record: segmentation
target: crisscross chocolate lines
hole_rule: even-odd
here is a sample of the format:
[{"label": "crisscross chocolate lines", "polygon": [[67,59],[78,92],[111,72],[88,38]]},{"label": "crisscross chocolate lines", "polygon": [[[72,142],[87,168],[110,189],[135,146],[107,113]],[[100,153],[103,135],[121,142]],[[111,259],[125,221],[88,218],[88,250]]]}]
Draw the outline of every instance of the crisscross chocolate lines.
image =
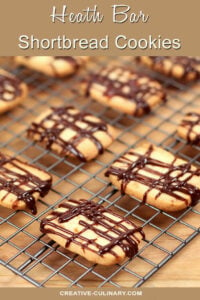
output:
[{"label": "crisscross chocolate lines", "polygon": [[[46,148],[51,150],[54,143],[58,145],[61,150],[59,154],[65,156],[70,154],[85,162],[87,160],[82,153],[78,150],[77,145],[85,138],[91,139],[96,146],[99,154],[102,154],[104,152],[104,148],[100,140],[95,137],[94,133],[98,131],[104,131],[109,135],[107,124],[101,120],[91,120],[92,115],[88,113],[78,111],[73,106],[69,106],[67,107],[51,108],[52,112],[48,115],[41,121],[38,123],[33,122],[31,126],[28,130],[28,136],[30,137],[36,134],[40,135],[39,136],[39,142],[45,142]],[[65,129],[70,129],[76,133],[68,140],[64,140],[61,134]],[[53,123],[48,129],[45,124],[49,121]]]},{"label": "crisscross chocolate lines", "polygon": [[[44,233],[54,234],[66,239],[66,243],[65,247],[67,248],[72,242],[82,247],[82,249],[87,249],[100,255],[103,255],[109,253],[117,257],[117,253],[112,249],[117,245],[121,247],[127,257],[133,257],[138,251],[138,247],[139,239],[134,234],[138,231],[144,238],[144,234],[141,228],[136,227],[132,222],[120,216],[100,205],[93,202],[82,199],[80,200],[75,200],[69,199],[67,202],[60,204],[58,209],[52,212],[50,216],[42,220],[41,225],[41,231]],[[77,233],[70,230],[62,226],[62,223],[66,223],[78,216],[83,216],[87,219],[80,219],[79,223],[82,227],[81,231]],[[86,231],[91,231],[104,240],[104,245],[97,242],[97,238],[91,239],[86,237]],[[57,219],[57,223],[53,222]]]},{"label": "crisscross chocolate lines", "polygon": [[[167,163],[157,159],[152,158],[151,155],[154,150],[153,146],[151,144],[148,149],[144,155],[139,154],[133,151],[128,152],[127,154],[137,157],[137,160],[133,161],[125,156],[121,157],[117,162],[121,163],[127,166],[126,168],[122,168],[115,166],[110,167],[105,174],[107,176],[112,175],[117,176],[118,180],[121,180],[121,192],[124,193],[126,192],[126,187],[130,181],[135,181],[140,183],[148,187],[146,191],[143,196],[143,202],[146,202],[149,192],[153,189],[159,190],[155,198],[157,198],[163,193],[167,194],[175,198],[175,199],[183,201],[187,203],[187,197],[183,197],[187,195],[191,198],[191,205],[195,205],[200,198],[200,189],[187,182],[195,175],[200,176],[200,169],[194,168],[190,163],[186,163],[175,165],[178,158],[175,157],[172,163]],[[162,172],[152,167],[158,167],[162,168]],[[141,174],[141,170],[149,175],[144,175],[144,172]],[[159,178],[153,178],[152,174],[153,175]]]}]

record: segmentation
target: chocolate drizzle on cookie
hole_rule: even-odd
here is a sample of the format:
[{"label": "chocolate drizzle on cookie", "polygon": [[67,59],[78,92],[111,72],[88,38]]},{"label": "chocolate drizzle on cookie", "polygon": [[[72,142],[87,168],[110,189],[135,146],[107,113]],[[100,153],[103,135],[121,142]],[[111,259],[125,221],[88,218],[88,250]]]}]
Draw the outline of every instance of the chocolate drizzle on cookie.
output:
[{"label": "chocolate drizzle on cookie", "polygon": [[[40,229],[43,233],[54,234],[66,239],[65,248],[69,247],[72,242],[82,247],[83,250],[86,249],[96,253],[101,256],[107,253],[109,253],[117,257],[117,253],[114,251],[114,247],[117,246],[121,247],[127,257],[133,257],[138,251],[138,246],[139,240],[134,233],[140,233],[144,239],[144,234],[141,228],[136,227],[132,222],[127,219],[125,219],[102,206],[91,201],[82,200],[69,200],[65,203],[60,204],[59,207],[62,211],[57,210],[52,212],[50,216],[42,220]],[[79,225],[83,226],[81,231],[77,233],[63,227],[61,223],[66,223],[80,215],[87,218],[79,221]],[[88,229],[90,230],[108,242],[103,245],[97,243],[96,239],[89,239],[84,235]],[[98,249],[90,248],[90,243]],[[53,223],[56,219],[58,224]],[[126,227],[128,225],[130,229]]]},{"label": "chocolate drizzle on cookie", "polygon": [[[12,194],[16,197],[16,201],[13,204],[13,209],[17,209],[17,201],[24,201],[27,207],[34,215],[37,211],[34,194],[37,193],[42,197],[46,195],[51,187],[51,179],[47,180],[43,180],[37,176],[27,170],[30,165],[24,162],[22,162],[16,158],[12,158],[4,155],[0,152],[0,191],[5,191],[5,195],[1,197],[0,202],[6,201],[7,197]],[[34,166],[35,170],[37,168]]]},{"label": "chocolate drizzle on cookie", "polygon": [[[183,119],[180,126],[184,127],[188,130],[186,138],[189,143],[199,145],[200,143],[200,131],[198,135],[198,133],[194,131],[194,126],[200,126],[200,113],[196,112],[191,112],[186,114],[186,117],[190,117],[193,119]],[[191,134],[194,134],[194,137],[191,136]]]},{"label": "chocolate drizzle on cookie", "polygon": [[[154,69],[160,72],[168,75],[172,77],[176,77],[173,72],[173,67],[178,66],[183,69],[182,70],[182,75],[180,76],[180,80],[184,82],[188,80],[190,75],[192,75],[192,80],[200,78],[200,57],[184,56],[172,56],[174,57],[166,56],[149,56],[153,64],[152,65],[152,69]],[[170,68],[167,62],[171,61],[171,66]],[[142,61],[142,58],[138,57],[138,61]]]},{"label": "chocolate drizzle on cookie", "polygon": [[19,97],[22,93],[22,91],[20,87],[20,83],[21,83],[17,78],[5,76],[5,75],[0,74],[0,100],[3,101],[8,101],[6,102],[12,101],[17,97]]},{"label": "chocolate drizzle on cookie", "polygon": [[[115,96],[118,96],[131,101],[135,102],[136,106],[136,110],[133,115],[138,116],[141,112],[147,114],[152,110],[148,102],[148,98],[153,96],[160,95],[164,102],[166,99],[166,95],[161,86],[158,82],[154,81],[148,77],[124,68],[120,67],[112,67],[114,68],[102,69],[99,73],[91,74],[87,82],[86,96],[90,96],[90,91],[93,84],[97,84],[103,86],[105,89],[104,93],[103,93],[105,97],[111,98]],[[116,77],[115,75],[113,80],[111,73],[116,73]],[[124,76],[126,76],[126,79],[120,79]]]},{"label": "chocolate drizzle on cookie", "polygon": [[[92,115],[84,112],[76,111],[74,107],[68,106],[70,107],[51,108],[52,112],[48,115],[39,123],[33,123],[28,131],[28,136],[30,137],[35,135],[39,135],[39,142],[44,142],[47,149],[51,150],[54,143],[58,145],[62,149],[59,154],[65,156],[69,154],[75,157],[84,162],[87,160],[82,153],[78,150],[78,146],[81,141],[85,138],[89,139],[95,144],[99,154],[103,154],[104,148],[100,140],[93,135],[98,131],[102,131],[108,134],[108,129],[106,123],[100,120],[94,121],[91,120]],[[75,132],[75,134],[69,141],[65,141],[61,136],[61,133],[68,128],[69,128]],[[47,121],[51,121],[53,125],[48,128],[44,125]],[[85,126],[80,127],[79,125],[80,123]]]},{"label": "chocolate drizzle on cookie", "polygon": [[[129,151],[127,155],[138,157],[134,162],[125,155],[116,161],[126,166],[126,168],[123,168],[112,165],[105,174],[107,177],[111,175],[117,176],[117,177],[121,182],[121,191],[123,194],[126,193],[126,188],[128,184],[132,181],[138,182],[148,187],[146,191],[143,196],[143,202],[146,202],[149,192],[155,189],[158,191],[155,200],[162,195],[162,193],[169,195],[178,200],[184,201],[188,205],[187,197],[189,196],[191,199],[191,204],[192,206],[196,204],[200,198],[200,189],[196,187],[189,183],[190,179],[194,176],[200,176],[200,169],[194,168],[190,163],[186,163],[179,165],[175,165],[177,158],[175,157],[172,163],[168,163],[152,158],[151,155],[154,150],[153,146],[151,144],[148,149],[144,155],[138,153],[133,151]],[[155,167],[159,167],[163,169],[163,173],[155,169]],[[158,179],[151,177],[152,174],[158,176]],[[148,173],[148,175],[144,175],[144,171]]]}]

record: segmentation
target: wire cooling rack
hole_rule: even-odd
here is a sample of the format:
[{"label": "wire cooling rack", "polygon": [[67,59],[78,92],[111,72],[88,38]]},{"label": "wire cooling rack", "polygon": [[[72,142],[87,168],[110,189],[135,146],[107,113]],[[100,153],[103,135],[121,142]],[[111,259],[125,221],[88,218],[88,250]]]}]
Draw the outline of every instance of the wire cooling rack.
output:
[{"label": "wire cooling rack", "polygon": [[[80,71],[77,75],[67,79],[54,79],[23,68],[16,68],[13,63],[12,58],[1,59],[1,66],[17,75],[29,85],[30,91],[29,97],[24,103],[0,118],[0,126],[1,134],[0,139],[1,151],[20,157],[50,172],[53,176],[53,188],[46,198],[38,201],[38,213],[35,217],[27,211],[15,212],[1,207],[0,212],[0,263],[37,287],[50,286],[70,287],[74,286],[81,287],[139,287],[146,281],[193,239],[199,232],[199,224],[200,204],[177,213],[167,213],[147,204],[143,205],[137,199],[121,195],[119,191],[113,188],[103,174],[111,162],[126,151],[142,142],[147,141],[162,147],[199,166],[200,162],[200,152],[198,147],[188,145],[176,135],[177,125],[184,114],[190,110],[200,106],[200,84],[196,83],[187,87],[175,81],[147,70],[143,70],[160,79],[166,87],[168,94],[168,102],[159,106],[148,115],[138,118],[121,114],[90,99],[78,96],[77,92],[79,80],[85,76],[87,72],[108,64],[124,64],[137,69],[142,67],[134,66],[133,57],[100,57],[92,59],[85,69]],[[72,198],[83,198],[97,201],[132,220],[138,225],[143,227],[147,237],[141,244],[140,251],[133,260],[128,260],[123,263],[107,268],[88,262],[79,256],[75,255],[60,247],[39,231],[39,222],[45,215],[67,197]],[[74,159],[62,158],[27,139],[26,130],[32,120],[49,106],[55,106],[64,104],[70,104],[100,117],[114,126],[118,129],[118,137],[105,153],[92,162],[81,163]]]}]

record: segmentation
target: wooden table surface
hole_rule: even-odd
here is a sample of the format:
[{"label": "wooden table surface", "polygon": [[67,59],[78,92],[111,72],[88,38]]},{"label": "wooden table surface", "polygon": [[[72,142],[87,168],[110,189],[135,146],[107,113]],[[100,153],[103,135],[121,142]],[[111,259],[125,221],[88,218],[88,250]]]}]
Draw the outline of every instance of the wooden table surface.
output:
[{"label": "wooden table surface", "polygon": [[[123,134],[119,129],[120,140],[116,140],[99,159],[103,163],[109,163],[113,158],[113,152],[116,156],[127,149],[122,141],[129,145],[137,141],[139,136],[144,136],[154,142],[159,143],[164,147],[173,144],[176,127],[185,112],[190,111],[191,100],[195,93],[199,96],[194,99],[192,105],[200,105],[200,85],[198,84],[192,87],[192,95],[188,90],[184,92],[169,90],[169,100],[167,104],[161,106],[154,115],[153,113],[146,117],[144,124],[136,123],[133,129]],[[29,146],[29,142],[26,138],[26,130],[31,121],[41,112],[48,107],[54,105],[62,105],[69,96],[69,91],[62,90],[63,99],[53,93],[58,90],[56,86],[51,87],[53,95],[46,101],[46,96],[51,90],[34,93],[37,86],[32,85],[31,94],[24,104],[18,107],[10,113],[1,116],[0,127],[7,124],[8,129],[2,130],[0,140],[7,143],[2,151],[14,154],[19,151],[21,156],[28,161],[34,158],[36,163],[45,168],[53,165],[57,159],[46,152],[43,156],[44,149],[33,145]],[[163,267],[156,272],[148,281],[144,283],[143,287],[200,287],[200,238],[196,237]],[[60,200],[60,193],[66,194],[66,189],[72,198],[89,198],[93,194],[97,194],[103,197],[113,188],[108,185],[104,191],[98,192],[106,185],[97,178],[105,179],[104,170],[97,162],[91,162],[83,165],[84,170],[91,174],[96,173],[99,169],[98,178],[92,177],[88,179],[88,175],[79,169],[68,177],[70,182],[59,182],[60,177],[71,171],[70,167],[61,163],[53,169],[54,188],[44,200],[51,205]],[[37,220],[31,223],[31,216],[21,211],[12,216],[13,212],[1,207],[0,218],[9,218],[9,223],[0,225],[1,235],[22,249],[31,243],[33,239],[25,233],[40,237],[39,224]],[[128,211],[137,206],[136,214],[146,220],[156,213],[150,208],[145,206],[139,207],[138,202],[126,196],[121,198],[118,192],[108,201],[113,202],[119,197],[117,204]],[[0,287],[29,287],[33,285],[1,265],[0,265]],[[132,287],[137,280],[129,272],[121,271],[112,277],[112,281],[124,287]],[[153,267],[137,257],[127,265],[130,270],[144,276]],[[14,267],[18,267],[39,249],[42,244],[38,242],[28,248],[27,253],[22,253],[10,262]],[[33,269],[28,272],[29,276],[41,282],[52,272],[39,262]],[[151,245],[141,255],[157,264],[165,258],[164,253]],[[180,244],[168,234],[164,234],[155,241],[160,246],[170,251],[174,250]],[[66,258],[54,252],[42,261],[56,269],[66,262]],[[193,231],[180,223],[172,226],[168,231],[185,240]],[[96,287],[103,281],[94,274],[88,273],[78,282],[84,287]],[[16,249],[6,242],[0,249],[0,258],[6,261],[17,254]],[[64,274],[74,280],[84,271],[72,262],[68,267],[64,268]],[[71,283],[56,275],[43,285],[55,287],[66,287]],[[152,222],[164,230],[172,220],[160,213]],[[199,227],[199,216],[191,211],[181,219],[197,228]],[[193,158],[198,154],[199,150],[185,145],[177,154]],[[148,223],[144,229],[148,240],[155,238],[159,231]],[[108,268],[97,266],[96,271],[106,277],[116,271],[116,266]],[[90,109],[97,113],[103,109],[99,103],[91,103]],[[119,113],[109,110],[105,113],[107,118],[114,119]],[[45,213],[46,206],[40,201],[38,205],[38,214]],[[17,229],[12,224],[21,228],[27,224],[26,228],[15,237],[11,237]],[[123,125],[131,120],[123,116],[120,121]],[[88,267],[92,266],[79,257],[77,260]],[[180,141],[173,145],[173,150],[178,149],[182,142]],[[130,216],[137,225],[143,225],[140,221]],[[87,103],[87,99],[82,99],[75,104]],[[159,115],[165,116],[165,121],[159,119]],[[82,184],[80,189],[75,189],[77,184]],[[200,204],[194,208],[200,212]],[[59,250],[67,253],[70,259],[71,254],[64,250]],[[121,213],[115,205],[113,209]],[[111,287],[112,285],[108,283],[104,287]],[[41,101],[41,106],[35,106]],[[48,237],[43,240],[48,243]],[[31,72],[23,76],[30,76]],[[14,116],[17,120],[12,122]],[[153,131],[152,124],[156,127]],[[172,214],[173,217],[180,214]],[[89,188],[91,195],[87,192]],[[13,138],[17,134],[17,139]],[[35,160],[37,156],[41,158]],[[141,246],[145,245],[144,241]]]},{"label": "wooden table surface", "polygon": [[[200,287],[200,273],[199,269],[200,255],[200,240],[197,236],[194,240],[172,259],[160,270],[147,281],[142,287]],[[0,287],[32,287],[33,285],[11,271],[4,267],[0,265]],[[52,283],[52,287],[65,287],[64,283],[58,280],[56,280]],[[130,280],[126,281],[126,277],[117,282],[123,286],[130,286]],[[87,287],[91,287],[96,286],[96,282],[89,281],[91,282],[87,282]]]}]

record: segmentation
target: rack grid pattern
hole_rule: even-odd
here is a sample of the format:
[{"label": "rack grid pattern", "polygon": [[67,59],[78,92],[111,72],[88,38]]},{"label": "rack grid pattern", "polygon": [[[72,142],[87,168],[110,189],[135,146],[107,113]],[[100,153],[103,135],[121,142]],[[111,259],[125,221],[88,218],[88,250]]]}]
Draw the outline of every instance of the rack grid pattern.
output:
[{"label": "rack grid pattern", "polygon": [[[167,213],[147,204],[143,204],[135,198],[121,195],[105,178],[104,173],[108,166],[118,157],[131,148],[145,141],[158,145],[187,160],[200,166],[200,149],[196,146],[189,146],[176,135],[176,129],[180,120],[185,113],[200,106],[200,86],[198,82],[187,87],[173,80],[157,74],[134,64],[133,57],[94,57],[88,65],[76,75],[67,79],[54,79],[26,69],[13,67],[12,58],[4,58],[1,62],[2,66],[18,76],[30,86],[30,97],[21,105],[1,117],[0,122],[1,135],[0,140],[1,151],[20,157],[50,172],[53,176],[53,188],[48,196],[38,201],[38,213],[35,217],[27,211],[16,212],[2,208],[0,214],[0,263],[37,287],[46,286],[54,286],[55,281],[59,283],[61,287],[92,287],[139,287],[198,235],[199,229],[200,204],[177,213]],[[63,249],[39,231],[39,222],[44,216],[65,199],[65,198],[84,198],[97,201],[132,220],[138,225],[143,227],[147,238],[141,243],[140,251],[133,260],[128,260],[123,263],[107,268],[88,262],[82,258]],[[73,105],[81,109],[100,117],[117,128],[119,133],[117,139],[104,153],[92,162],[83,163],[71,158],[62,158],[27,139],[26,130],[30,123],[41,112],[48,107],[63,104]],[[148,115],[138,118],[121,114],[92,100],[78,95],[79,82],[91,70],[100,68],[110,63],[127,65],[141,70],[162,81],[168,91],[168,101],[157,107]]]}]

